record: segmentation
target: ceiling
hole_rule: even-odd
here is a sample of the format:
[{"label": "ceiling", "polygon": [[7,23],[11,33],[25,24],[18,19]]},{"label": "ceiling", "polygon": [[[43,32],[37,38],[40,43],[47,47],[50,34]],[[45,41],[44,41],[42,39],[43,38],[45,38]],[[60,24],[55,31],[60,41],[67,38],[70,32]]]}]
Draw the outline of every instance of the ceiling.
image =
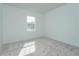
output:
[{"label": "ceiling", "polygon": [[45,13],[56,8],[60,6],[65,5],[65,3],[6,3],[6,4],[17,7],[29,10],[30,11],[42,13]]}]

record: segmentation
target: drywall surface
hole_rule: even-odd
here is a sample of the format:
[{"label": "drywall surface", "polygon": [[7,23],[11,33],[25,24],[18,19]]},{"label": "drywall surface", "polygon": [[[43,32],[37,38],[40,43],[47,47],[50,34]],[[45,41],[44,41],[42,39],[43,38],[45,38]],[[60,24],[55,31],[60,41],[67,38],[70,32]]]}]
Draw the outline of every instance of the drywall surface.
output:
[{"label": "drywall surface", "polygon": [[[7,43],[13,42],[21,40],[26,40],[34,38],[41,37],[43,35],[42,28],[43,28],[42,23],[43,25],[42,21],[42,17],[43,18],[41,14],[29,11],[25,10],[26,9],[17,8],[13,6],[5,5],[3,5],[3,42],[4,44]],[[36,17],[36,31],[34,32],[27,32],[26,29],[26,16],[32,16]]]},{"label": "drywall surface", "polygon": [[2,4],[0,4],[0,48],[2,44]]},{"label": "drywall surface", "polygon": [[45,25],[46,29],[46,36],[47,36],[56,40],[58,40],[64,42],[68,44],[74,45],[79,47],[79,4],[67,4],[65,5],[60,7],[55,9],[55,10],[50,11],[46,14],[45,18],[46,16],[45,20],[46,18],[46,27]]}]

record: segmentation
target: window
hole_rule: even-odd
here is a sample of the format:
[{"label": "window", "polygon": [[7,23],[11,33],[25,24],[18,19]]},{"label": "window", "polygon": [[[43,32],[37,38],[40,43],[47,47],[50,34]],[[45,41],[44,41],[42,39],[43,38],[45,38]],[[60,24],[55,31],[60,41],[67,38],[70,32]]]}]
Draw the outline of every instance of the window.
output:
[{"label": "window", "polygon": [[27,31],[35,31],[36,20],[35,17],[31,16],[27,16],[26,23],[27,21]]}]

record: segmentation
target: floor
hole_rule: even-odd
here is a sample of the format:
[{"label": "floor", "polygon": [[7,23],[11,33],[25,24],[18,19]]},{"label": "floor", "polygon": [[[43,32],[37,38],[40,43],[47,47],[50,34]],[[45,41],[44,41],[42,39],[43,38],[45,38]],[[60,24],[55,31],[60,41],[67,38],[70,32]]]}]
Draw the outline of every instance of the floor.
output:
[{"label": "floor", "polygon": [[21,41],[13,43],[11,43],[3,45],[1,56],[79,56],[79,48],[74,46],[73,46],[63,43],[62,42],[47,38],[37,38],[39,39],[34,39],[27,41]]}]

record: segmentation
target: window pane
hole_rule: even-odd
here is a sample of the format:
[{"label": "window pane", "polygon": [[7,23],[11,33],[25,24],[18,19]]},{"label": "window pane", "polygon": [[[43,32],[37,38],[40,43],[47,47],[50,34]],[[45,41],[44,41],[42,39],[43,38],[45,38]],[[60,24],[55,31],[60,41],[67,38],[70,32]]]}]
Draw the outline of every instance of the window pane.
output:
[{"label": "window pane", "polygon": [[36,21],[35,23],[35,17],[29,16],[27,16],[27,21],[26,19],[27,23],[27,31],[34,31],[35,29],[35,25]]},{"label": "window pane", "polygon": [[33,22],[31,23],[35,22],[35,17],[29,16],[27,16],[27,23],[30,23]]}]

